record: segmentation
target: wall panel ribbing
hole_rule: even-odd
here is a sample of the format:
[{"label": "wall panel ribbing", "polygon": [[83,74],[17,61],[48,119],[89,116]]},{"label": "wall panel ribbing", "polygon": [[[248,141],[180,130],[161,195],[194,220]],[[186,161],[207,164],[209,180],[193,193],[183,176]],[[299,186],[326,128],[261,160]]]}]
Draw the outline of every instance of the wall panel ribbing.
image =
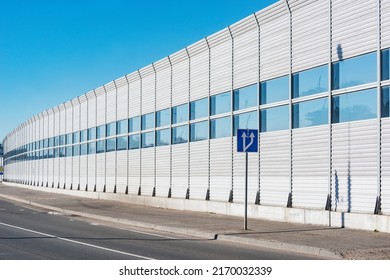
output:
[{"label": "wall panel ribbing", "polygon": [[152,66],[150,66],[140,70],[141,78],[142,76],[141,84],[142,82],[142,114],[151,113],[149,112],[154,112],[155,108],[155,76],[154,71]]},{"label": "wall panel ribbing", "polygon": [[385,214],[390,214],[390,119],[387,118],[382,119],[381,134],[381,200],[382,212]]},{"label": "wall panel ribbing", "polygon": [[156,196],[161,197],[168,197],[168,193],[169,191],[171,178],[170,177],[171,162],[170,151],[171,147],[169,146],[159,146],[161,147],[156,147]]},{"label": "wall panel ribbing", "polygon": [[190,76],[190,86],[191,100],[200,99],[208,96],[209,92],[209,82],[210,62],[210,58],[208,46],[206,40],[203,40],[198,43],[193,45],[188,48],[191,63]]},{"label": "wall panel ribbing", "polygon": [[168,59],[164,59],[155,63],[156,75],[156,110],[166,109],[170,107],[171,99],[171,67]]},{"label": "wall panel ribbing", "polygon": [[95,189],[96,183],[96,154],[89,154],[88,157],[88,178],[87,182],[88,186],[88,191],[92,191]]},{"label": "wall panel ribbing", "polygon": [[116,121],[117,105],[117,96],[115,84],[113,82],[109,84],[104,86],[107,93],[106,94],[106,104],[107,110],[106,108],[107,113],[106,122],[109,123]]},{"label": "wall panel ribbing", "polygon": [[106,153],[106,169],[105,173],[106,181],[105,180],[106,188],[106,192],[111,193],[115,192],[114,191],[114,188],[116,184],[116,152],[110,152]]},{"label": "wall panel ribbing", "polygon": [[103,192],[104,188],[106,182],[105,181],[106,155],[105,153],[101,153],[96,155],[96,188],[97,192]]},{"label": "wall panel ribbing", "polygon": [[129,194],[138,194],[139,189],[140,185],[140,150],[129,150],[129,168],[128,173],[129,191],[128,189]]},{"label": "wall panel ribbing", "polygon": [[190,199],[199,199],[203,200],[205,199],[208,187],[209,163],[209,146],[208,141],[201,141],[197,142],[191,142],[190,145]]},{"label": "wall panel ribbing", "polygon": [[95,127],[96,125],[96,99],[95,94],[93,91],[86,94],[87,100],[88,118],[88,128]]},{"label": "wall panel ribbing", "polygon": [[123,195],[126,191],[126,188],[128,184],[127,173],[127,151],[117,151],[116,162],[116,181],[117,193],[122,193]]},{"label": "wall panel ribbing", "polygon": [[154,168],[155,168],[154,152],[154,148],[148,148],[146,149],[142,149],[141,152],[141,191],[142,195],[148,196],[152,196],[153,191],[155,184]]},{"label": "wall panel ribbing", "polygon": [[87,184],[88,174],[88,157],[87,155],[84,155],[80,156],[80,190],[85,190]]},{"label": "wall panel ribbing", "polygon": [[186,196],[188,185],[188,143],[184,143],[182,144],[172,145],[172,198],[185,198]]},{"label": "wall panel ribbing", "polygon": [[86,96],[84,95],[79,98],[81,103],[80,106],[80,130],[84,130],[88,128],[88,101]]},{"label": "wall panel ribbing", "polygon": [[172,68],[172,104],[173,106],[182,104],[188,102],[189,96],[189,60],[186,51],[181,51],[171,56]]},{"label": "wall panel ribbing", "polygon": [[100,88],[96,90],[95,89],[96,97],[96,125],[98,126],[102,125],[106,123],[106,95],[104,89],[105,88]]},{"label": "wall panel ribbing", "polygon": [[117,82],[116,82],[118,87],[117,92],[117,118],[118,120],[127,119],[128,117],[128,104],[129,100],[128,95],[128,87],[126,79],[125,81],[121,80]]},{"label": "wall panel ribbing", "polygon": [[380,19],[381,19],[380,25],[381,31],[381,46],[382,48],[386,48],[390,47],[390,16],[388,16],[390,13],[390,0],[381,0],[381,15]]}]

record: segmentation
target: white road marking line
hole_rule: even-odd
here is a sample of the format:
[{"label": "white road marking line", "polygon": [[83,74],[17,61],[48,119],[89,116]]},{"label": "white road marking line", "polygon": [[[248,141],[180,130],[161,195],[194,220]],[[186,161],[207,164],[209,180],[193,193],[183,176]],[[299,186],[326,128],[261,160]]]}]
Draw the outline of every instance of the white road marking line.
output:
[{"label": "white road marking line", "polygon": [[94,248],[108,251],[116,253],[135,257],[140,258],[147,260],[154,260],[156,259],[146,257],[144,256],[133,254],[121,251],[115,250],[108,248],[95,245],[65,238],[63,238],[56,236],[36,231],[12,225],[0,222],[0,226],[1,225],[29,232],[44,236],[58,239],[64,241],[77,244]]}]

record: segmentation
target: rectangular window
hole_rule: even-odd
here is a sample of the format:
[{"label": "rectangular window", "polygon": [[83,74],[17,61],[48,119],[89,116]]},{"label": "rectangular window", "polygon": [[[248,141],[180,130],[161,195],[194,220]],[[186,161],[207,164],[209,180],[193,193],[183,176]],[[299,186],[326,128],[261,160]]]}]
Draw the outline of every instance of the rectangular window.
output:
[{"label": "rectangular window", "polygon": [[96,138],[96,129],[94,126],[93,128],[89,128],[88,131],[88,140],[95,140]]},{"label": "rectangular window", "polygon": [[95,154],[96,152],[96,142],[89,142],[88,145],[88,154]]},{"label": "rectangular window", "polygon": [[84,130],[80,131],[80,142],[86,142],[87,140],[87,130]]},{"label": "rectangular window", "polygon": [[338,89],[350,87],[373,82],[377,81],[376,56],[376,52],[372,52],[367,54],[343,60],[333,63],[332,68],[332,89]]},{"label": "rectangular window", "polygon": [[239,89],[234,90],[233,92],[234,106],[234,111],[252,107],[257,105],[258,104],[257,99],[258,94],[256,93],[258,92],[257,88],[257,84],[255,84],[250,86]]},{"label": "rectangular window", "polygon": [[117,143],[116,141],[117,148],[116,150],[118,151],[123,150],[127,150],[128,145],[127,141],[128,143],[128,137],[126,136],[122,136],[124,137],[117,137]]},{"label": "rectangular window", "polygon": [[106,142],[106,152],[108,152],[115,151],[116,147],[116,138],[109,138],[111,139],[107,139]]},{"label": "rectangular window", "polygon": [[73,143],[76,144],[80,142],[80,133],[78,132],[74,132],[73,135]]},{"label": "rectangular window", "polygon": [[324,65],[318,67],[293,74],[293,98],[301,97],[324,92],[328,91],[328,65]]},{"label": "rectangular window", "polygon": [[108,137],[116,135],[116,122],[112,122],[108,124],[106,124],[106,137]]},{"label": "rectangular window", "polygon": [[55,136],[57,137],[54,137],[54,147],[59,146],[59,136]]},{"label": "rectangular window", "polygon": [[141,124],[142,130],[145,130],[154,128],[155,124],[155,118],[154,113],[148,113],[150,114],[142,115]]},{"label": "rectangular window", "polygon": [[125,120],[123,120],[117,121],[117,135],[119,135],[123,134],[128,133],[128,123],[127,119]]},{"label": "rectangular window", "polygon": [[208,125],[208,121],[201,121],[203,122],[192,123],[190,126],[190,141],[193,142],[197,141],[206,140],[208,139],[208,134],[209,130]]},{"label": "rectangular window", "polygon": [[66,156],[68,157],[72,157],[73,155],[72,150],[72,146],[67,146],[66,149]]},{"label": "rectangular window", "polygon": [[87,144],[85,143],[86,144],[81,144],[80,147],[80,153],[81,157],[83,155],[87,155]]},{"label": "rectangular window", "polygon": [[96,127],[96,139],[106,138],[105,137],[106,133],[105,130],[106,126],[105,125],[101,125],[101,126]]},{"label": "rectangular window", "polygon": [[261,132],[266,132],[289,129],[289,109],[288,105],[284,105],[286,106],[280,106],[267,109],[263,110],[260,111],[260,114]]},{"label": "rectangular window", "polygon": [[289,99],[289,76],[284,76],[270,80],[261,82],[260,87],[260,104],[267,104],[280,101],[287,100]]},{"label": "rectangular window", "polygon": [[49,141],[47,140],[49,139],[44,139],[43,142],[43,144],[44,148],[48,148]]},{"label": "rectangular window", "polygon": [[65,135],[60,135],[59,138],[59,145],[61,145],[61,146],[66,144],[65,141]]},{"label": "rectangular window", "polygon": [[141,134],[141,138],[142,148],[154,147],[154,132],[149,132],[147,133],[143,133]]},{"label": "rectangular window", "polygon": [[129,120],[129,130],[130,134],[132,132],[140,131],[141,125],[140,127],[141,119],[138,115],[137,117],[131,118]]},{"label": "rectangular window", "polygon": [[172,124],[180,123],[183,122],[188,121],[188,104],[184,104],[172,108]]},{"label": "rectangular window", "polygon": [[49,138],[48,141],[48,147],[54,147],[54,138]]},{"label": "rectangular window", "polygon": [[60,147],[59,150],[59,156],[61,157],[65,157],[66,156],[65,151],[65,147]]},{"label": "rectangular window", "polygon": [[208,108],[209,110],[208,102],[208,98],[204,98],[196,101],[192,101],[190,104],[190,119],[193,120],[200,118],[206,117],[209,115]]},{"label": "rectangular window", "polygon": [[210,115],[215,115],[230,112],[231,110],[231,97],[230,92],[225,92],[227,93],[223,93],[216,95],[210,97]]},{"label": "rectangular window", "polygon": [[292,111],[293,109],[293,128],[298,128],[328,124],[328,98],[317,99],[293,104]]},{"label": "rectangular window", "polygon": [[170,125],[171,120],[170,113],[170,109],[166,109],[156,112],[156,127],[160,127]]},{"label": "rectangular window", "polygon": [[183,125],[185,126],[181,126],[172,128],[172,144],[188,143],[188,125]]},{"label": "rectangular window", "polygon": [[140,147],[140,135],[138,134],[134,135],[130,135],[129,138],[129,149],[139,149]]},{"label": "rectangular window", "polygon": [[72,144],[73,144],[73,138],[72,134],[67,134],[66,137],[66,143],[67,145]]},{"label": "rectangular window", "polygon": [[96,144],[96,153],[104,153],[105,151],[105,140],[99,140],[101,141],[97,141]]},{"label": "rectangular window", "polygon": [[332,123],[337,123],[353,121],[375,118],[377,117],[377,108],[376,93],[376,89],[368,89],[370,90],[365,90],[351,93],[334,96],[332,99]]},{"label": "rectangular window", "polygon": [[79,145],[75,145],[74,147],[73,145],[73,156],[79,156],[80,152],[80,146]]},{"label": "rectangular window", "polygon": [[54,158],[54,149],[49,149],[48,152],[48,158]]},{"label": "rectangular window", "polygon": [[159,146],[170,145],[170,141],[171,137],[170,133],[170,129],[168,128],[169,129],[164,129],[156,131],[156,146]]},{"label": "rectangular window", "polygon": [[234,123],[233,132],[234,136],[236,135],[236,131],[239,129],[258,129],[258,123],[257,119],[258,119],[257,115],[257,111],[255,111],[253,112],[245,113],[237,115],[234,116],[233,123]]},{"label": "rectangular window", "polygon": [[390,49],[386,49],[381,51],[381,59],[382,63],[381,68],[381,79],[384,80],[389,80],[390,78]]},{"label": "rectangular window", "polygon": [[389,101],[390,87],[384,87],[382,88],[381,103],[381,117],[388,117],[390,116]]}]

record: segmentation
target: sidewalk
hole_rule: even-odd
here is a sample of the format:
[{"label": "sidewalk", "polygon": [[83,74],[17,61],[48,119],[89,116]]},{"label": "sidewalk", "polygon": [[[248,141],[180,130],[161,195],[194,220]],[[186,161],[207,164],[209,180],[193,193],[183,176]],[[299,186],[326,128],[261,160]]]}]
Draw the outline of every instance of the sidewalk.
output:
[{"label": "sidewalk", "polygon": [[340,228],[333,228],[310,225],[293,224],[253,219],[248,220],[248,231],[242,230],[244,225],[243,218],[214,214],[164,209],[111,201],[92,199],[41,191],[42,187],[17,187],[0,184],[0,197],[54,211],[112,222],[182,234],[186,234],[198,237],[228,241],[273,249],[290,250],[301,253],[332,259],[390,259],[390,234],[384,233],[363,231]]}]

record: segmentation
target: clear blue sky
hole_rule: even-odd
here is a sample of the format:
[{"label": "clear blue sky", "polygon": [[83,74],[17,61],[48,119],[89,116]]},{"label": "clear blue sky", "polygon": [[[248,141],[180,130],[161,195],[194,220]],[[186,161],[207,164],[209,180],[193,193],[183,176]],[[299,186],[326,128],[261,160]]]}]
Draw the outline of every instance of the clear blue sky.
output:
[{"label": "clear blue sky", "polygon": [[277,0],[166,0],[157,1],[143,0],[108,0],[104,1],[90,0],[0,0],[0,142],[11,130],[30,117],[40,112],[64,102],[163,58],[199,40],[216,32],[265,7],[277,2]]}]

